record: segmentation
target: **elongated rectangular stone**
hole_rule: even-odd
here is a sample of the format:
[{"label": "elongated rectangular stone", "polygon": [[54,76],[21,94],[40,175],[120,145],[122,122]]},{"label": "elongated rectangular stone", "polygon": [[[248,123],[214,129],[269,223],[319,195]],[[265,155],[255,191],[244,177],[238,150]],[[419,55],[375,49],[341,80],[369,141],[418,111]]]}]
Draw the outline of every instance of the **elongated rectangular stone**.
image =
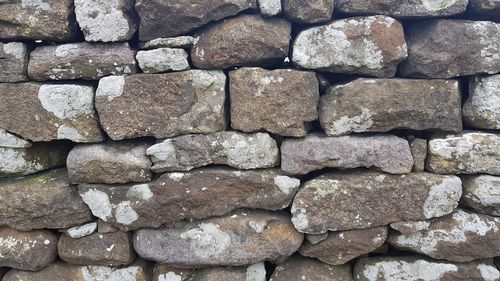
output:
[{"label": "elongated rectangular stone", "polygon": [[25,81],[29,79],[27,74],[28,60],[29,55],[28,50],[26,44],[20,42],[0,43],[0,82],[16,82]]}]

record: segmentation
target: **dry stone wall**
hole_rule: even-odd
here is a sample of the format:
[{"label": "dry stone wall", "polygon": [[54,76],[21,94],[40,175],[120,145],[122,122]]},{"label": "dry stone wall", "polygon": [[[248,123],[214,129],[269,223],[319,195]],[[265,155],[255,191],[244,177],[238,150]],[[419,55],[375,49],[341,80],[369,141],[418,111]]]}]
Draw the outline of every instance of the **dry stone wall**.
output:
[{"label": "dry stone wall", "polygon": [[0,2],[0,279],[4,281],[379,281],[500,280],[500,2],[496,0],[9,0]]}]

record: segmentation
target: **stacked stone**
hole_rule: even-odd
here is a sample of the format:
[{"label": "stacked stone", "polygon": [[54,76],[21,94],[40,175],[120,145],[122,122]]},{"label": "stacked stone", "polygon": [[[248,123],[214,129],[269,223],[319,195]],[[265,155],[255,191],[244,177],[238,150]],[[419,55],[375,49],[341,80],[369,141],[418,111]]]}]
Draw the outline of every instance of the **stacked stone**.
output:
[{"label": "stacked stone", "polygon": [[0,2],[0,279],[4,281],[77,280],[169,281],[394,280],[500,280],[500,101],[500,2],[485,0],[400,1],[387,0],[15,0]]}]

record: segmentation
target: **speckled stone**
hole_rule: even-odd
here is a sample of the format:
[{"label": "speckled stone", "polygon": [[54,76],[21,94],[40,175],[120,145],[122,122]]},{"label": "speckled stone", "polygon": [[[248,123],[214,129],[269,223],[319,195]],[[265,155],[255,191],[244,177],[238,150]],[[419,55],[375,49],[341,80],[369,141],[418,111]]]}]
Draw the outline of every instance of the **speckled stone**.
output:
[{"label": "speckled stone", "polygon": [[495,216],[500,216],[500,177],[488,175],[468,175],[466,176],[461,176],[462,182],[463,182],[464,192],[461,203],[477,212]]},{"label": "speckled stone", "polygon": [[153,50],[139,51],[136,56],[136,58],[143,73],[157,73],[186,70],[191,69],[188,60],[188,53],[184,49],[174,48],[159,48]]},{"label": "speckled stone", "polygon": [[427,146],[427,141],[428,140],[419,138],[411,137],[409,140],[410,147],[414,161],[412,172],[424,172],[425,168],[425,163],[427,156],[428,144]]},{"label": "speckled stone", "polygon": [[176,37],[162,38],[158,38],[150,40],[146,42],[142,42],[138,44],[141,49],[145,49],[168,48],[179,48],[188,49],[193,45],[195,40],[194,37],[190,36],[178,36]]},{"label": "speckled stone", "polygon": [[312,24],[317,23],[323,22],[331,20],[334,8],[334,0],[310,0],[306,1],[300,0],[283,0],[282,3],[284,16],[291,21],[295,22]]},{"label": "speckled stone", "polygon": [[299,255],[293,255],[290,259],[278,264],[269,281],[289,281],[293,280],[302,281],[354,281],[351,271],[353,270],[350,265],[335,266],[326,264],[314,259],[303,257]]},{"label": "speckled stone", "polygon": [[258,5],[260,10],[260,13],[264,16],[269,17],[277,15],[281,13],[282,11],[282,5],[281,0],[257,0]]},{"label": "speckled stone", "polygon": [[174,268],[163,264],[157,263],[156,263],[154,267],[153,272],[152,281],[167,281],[171,280],[176,281],[185,281],[196,271],[193,269],[188,269]]},{"label": "speckled stone", "polygon": [[29,78],[27,74],[27,71],[29,54],[27,46],[25,43],[20,42],[0,43],[0,82],[14,82],[27,81]]},{"label": "speckled stone", "polygon": [[[201,269],[194,271],[185,281],[226,281],[234,280],[257,281],[266,281],[266,269],[263,262],[251,265],[239,267],[220,267]],[[174,278],[172,275],[169,277]]]},{"label": "speckled stone", "polygon": [[5,130],[0,128],[0,147],[9,148],[28,148],[32,147],[32,143],[21,138]]},{"label": "speckled stone", "polygon": [[471,77],[469,83],[469,97],[463,107],[462,112],[465,124],[475,128],[488,129],[500,129],[500,73],[499,75]]}]

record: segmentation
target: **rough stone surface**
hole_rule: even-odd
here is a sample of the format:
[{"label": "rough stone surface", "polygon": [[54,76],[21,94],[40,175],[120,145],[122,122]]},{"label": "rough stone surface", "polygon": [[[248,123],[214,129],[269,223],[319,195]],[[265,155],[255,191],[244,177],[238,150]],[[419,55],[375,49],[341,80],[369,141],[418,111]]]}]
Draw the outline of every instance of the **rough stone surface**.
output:
[{"label": "rough stone surface", "polygon": [[500,12],[500,2],[495,0],[469,0],[472,11],[476,14],[485,15],[489,15],[498,17]]},{"label": "rough stone surface", "polygon": [[195,39],[191,36],[177,36],[179,37],[162,38],[158,38],[145,42],[139,44],[140,48],[143,49],[170,48],[182,48],[187,49],[191,47],[194,43]]},{"label": "rough stone surface", "polygon": [[24,270],[34,271],[39,270],[53,262],[57,256],[57,246],[58,236],[47,230],[42,230],[27,232],[20,231],[5,227],[0,227],[0,266],[4,266]]},{"label": "rough stone surface", "polygon": [[423,230],[409,234],[403,234],[393,233],[389,236],[388,241],[392,246],[427,255],[433,258],[459,262],[465,262],[479,259],[496,257],[500,255],[500,218],[468,212],[459,209],[449,215],[431,220],[430,226]]},{"label": "rough stone surface", "polygon": [[175,136],[180,134],[197,133],[205,134],[224,130],[227,125],[225,113],[225,90],[226,76],[220,71],[193,70],[189,71],[164,74],[148,75],[143,74],[128,76],[112,76],[101,79],[96,94],[96,105],[103,128],[111,139],[118,140],[143,136],[153,136],[157,138],[163,138]]},{"label": "rough stone surface", "polygon": [[425,78],[447,78],[484,73],[494,74],[500,71],[500,24],[484,21],[451,20],[440,19],[423,22],[410,26],[407,30],[408,60],[400,64],[400,74],[406,77]]},{"label": "rough stone surface", "polygon": [[257,281],[266,281],[266,269],[263,263],[259,263],[244,267],[221,267],[202,269],[196,271],[187,278],[186,281],[228,281],[232,280]]},{"label": "rough stone surface", "polygon": [[195,43],[191,51],[191,57],[193,65],[198,68],[205,69],[221,69],[233,66],[249,66],[263,64],[270,64],[281,61],[288,55],[291,30],[291,24],[285,20],[278,18],[263,19],[260,15],[243,15],[238,17],[226,20],[207,27],[196,33]]},{"label": "rough stone surface", "polygon": [[320,122],[327,135],[343,135],[355,132],[385,132],[399,128],[419,130],[439,130],[457,132],[462,131],[461,108],[461,98],[458,81],[448,80],[385,79],[369,79],[361,78],[346,84],[330,87],[321,98],[319,110]]},{"label": "rough stone surface", "polygon": [[395,75],[399,63],[407,58],[407,49],[402,24],[392,18],[384,16],[373,16],[369,17],[360,17],[338,20],[326,25],[309,28],[299,33],[294,42],[292,60],[297,66],[308,69],[315,69],[337,73],[359,74],[380,77],[391,77]]},{"label": "rough stone surface", "polygon": [[347,265],[338,266],[334,266],[323,263],[313,259],[302,257],[298,255],[295,255],[277,266],[271,277],[270,281],[288,281],[292,280],[316,281],[354,281],[351,271],[351,267]]},{"label": "rough stone surface", "polygon": [[292,174],[305,174],[312,171],[328,167],[341,168],[343,169],[361,167],[373,167],[379,170],[390,173],[397,174],[409,173],[413,165],[413,160],[408,142],[401,138],[391,135],[326,137],[321,135],[313,134],[300,139],[285,139],[282,144],[281,149],[281,168],[284,172]]},{"label": "rough stone surface", "polygon": [[201,219],[213,216],[220,216],[239,208],[247,208],[273,210],[277,210],[285,208],[290,204],[300,184],[300,180],[282,175],[278,170],[263,170],[241,171],[219,168],[207,168],[185,173],[165,173],[158,179],[152,182],[144,184],[114,186],[98,185],[79,185],[79,191],[80,195],[90,208],[95,216],[123,230],[137,229],[143,227],[157,227],[186,219]]},{"label": "rough stone surface", "polygon": [[329,173],[304,183],[304,184],[295,197],[291,211],[293,216],[292,221],[297,229],[302,232],[315,234],[322,233],[328,230],[335,231],[357,229],[361,229],[389,224],[395,222],[424,220],[449,214],[457,207],[462,191],[461,180],[456,176],[447,176],[424,173],[413,173],[405,175],[392,175],[373,172],[362,171],[347,173]]},{"label": "rough stone surface", "polygon": [[169,266],[157,263],[154,267],[153,272],[152,281],[185,281],[196,271],[193,269],[185,269],[173,268]]},{"label": "rough stone surface", "polygon": [[167,139],[148,148],[146,152],[150,156],[154,164],[152,170],[158,173],[168,171],[188,171],[194,168],[212,164],[226,165],[240,169],[250,169],[274,167],[279,163],[279,150],[275,140],[265,133],[246,134],[227,131],[204,135],[185,135]]},{"label": "rough stone surface", "polygon": [[429,142],[429,153],[426,168],[431,172],[441,174],[456,174],[461,173],[465,174],[486,173],[496,175],[500,175],[500,135],[495,133],[465,131],[461,134],[442,136],[435,136]]},{"label": "rough stone surface", "polygon": [[66,170],[62,169],[58,169],[23,178],[0,180],[0,199],[3,204],[0,204],[0,225],[6,225],[21,230],[26,230],[46,228],[55,229],[66,228],[82,224],[92,220],[92,214],[83,201],[78,195],[76,188],[69,185]]},{"label": "rough stone surface", "polygon": [[288,19],[295,22],[306,23],[310,23],[310,24],[328,21],[332,18],[334,7],[334,0],[311,0],[307,1],[299,0],[283,0],[283,8],[284,16]]},{"label": "rough stone surface", "polygon": [[427,140],[425,139],[415,138],[413,137],[409,142],[412,155],[414,160],[414,164],[412,170],[412,172],[424,172],[425,168],[425,163],[427,156]]},{"label": "rough stone surface", "polygon": [[282,11],[282,5],[281,0],[257,0],[257,1],[260,11],[261,14],[268,17],[275,16],[281,13]]},{"label": "rough stone surface", "polygon": [[404,221],[400,222],[397,222],[389,224],[391,228],[403,234],[410,234],[423,230],[427,229],[430,225],[430,221]]},{"label": "rough stone surface", "polygon": [[66,145],[54,143],[38,143],[29,148],[14,148],[0,147],[0,177],[11,176],[18,176],[31,174],[53,168],[64,166],[66,156],[69,149]]},{"label": "rough stone surface", "polygon": [[133,140],[133,141],[110,142],[104,143],[85,145],[76,145],[70,152],[67,158],[67,166],[69,178],[72,183],[111,183],[144,182],[150,181],[152,178],[151,168],[152,162],[146,154],[146,149],[150,146],[150,142]]},{"label": "rough stone surface", "polygon": [[265,130],[275,134],[298,137],[306,135],[310,123],[318,119],[317,107],[319,100],[319,83],[314,72],[307,72],[288,69],[284,70],[267,70],[260,68],[241,68],[229,73],[230,84],[229,88],[231,103],[231,125],[233,129],[248,132],[253,132]]},{"label": "rough stone surface", "polygon": [[500,217],[500,177],[485,175],[472,175],[470,176],[462,176],[463,187],[464,193],[462,199],[462,203],[466,206],[478,212]]},{"label": "rough stone surface", "polygon": [[117,228],[116,228],[109,223],[104,221],[100,219],[98,221],[98,232],[101,233],[110,233],[118,231],[120,230]]},{"label": "rough stone surface", "polygon": [[315,245],[327,239],[329,235],[329,232],[323,232],[325,233],[317,234],[306,234],[305,236],[305,240],[310,243],[310,244]]},{"label": "rough stone surface", "polygon": [[112,75],[131,74],[137,72],[135,60],[135,53],[127,43],[104,44],[102,43],[74,43],[59,45],[50,45],[37,47],[31,54],[28,69],[28,73],[31,79],[40,81],[49,80],[69,80],[73,79],[96,80],[105,76]]},{"label": "rough stone surface", "polygon": [[190,68],[188,60],[188,53],[184,49],[174,48],[159,48],[159,49],[140,51],[137,53],[136,58],[143,73],[157,73],[166,72],[187,70]]},{"label": "rough stone surface", "polygon": [[0,82],[16,82],[25,81],[29,79],[27,74],[28,60],[29,56],[28,51],[26,44],[20,42],[0,43]]},{"label": "rough stone surface", "polygon": [[469,82],[469,97],[463,107],[463,111],[462,112],[465,124],[475,128],[490,129],[500,129],[500,74],[497,75],[481,77],[481,76],[472,77]]},{"label": "rough stone surface", "polygon": [[250,211],[242,210],[223,217],[209,219],[201,221],[182,224],[172,228],[154,229],[140,229],[134,235],[134,247],[138,255],[146,259],[155,261],[175,267],[200,267],[217,265],[222,266],[238,266],[252,264],[266,260],[275,262],[285,259],[293,254],[300,246],[303,240],[303,235],[295,230],[288,215],[283,212]]},{"label": "rough stone surface", "polygon": [[33,147],[31,143],[13,134],[5,130],[0,128],[0,147],[11,148],[28,148]]},{"label": "rough stone surface", "polygon": [[337,265],[344,264],[353,259],[364,254],[372,252],[381,246],[387,238],[388,230],[386,226],[356,230],[352,230],[337,232],[329,232],[326,239],[314,245],[308,242],[304,242],[299,251],[301,255],[309,257],[316,258],[325,263],[333,265]]},{"label": "rough stone surface", "polygon": [[93,233],[97,230],[97,222],[91,222],[86,224],[74,227],[61,231],[71,238],[81,238],[89,235]]}]

